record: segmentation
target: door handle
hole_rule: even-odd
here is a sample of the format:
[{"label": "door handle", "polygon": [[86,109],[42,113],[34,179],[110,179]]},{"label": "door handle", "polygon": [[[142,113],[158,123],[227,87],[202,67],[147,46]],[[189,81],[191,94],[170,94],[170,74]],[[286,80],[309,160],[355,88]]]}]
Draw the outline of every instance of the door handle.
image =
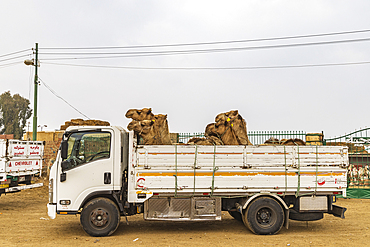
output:
[{"label": "door handle", "polygon": [[105,174],[104,172],[104,184],[111,184],[111,173],[110,172],[106,172]]}]

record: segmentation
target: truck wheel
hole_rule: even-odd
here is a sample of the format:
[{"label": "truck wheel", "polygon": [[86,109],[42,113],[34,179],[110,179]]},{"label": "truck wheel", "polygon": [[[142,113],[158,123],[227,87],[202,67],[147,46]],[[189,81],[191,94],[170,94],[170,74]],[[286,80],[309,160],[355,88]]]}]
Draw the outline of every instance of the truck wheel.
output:
[{"label": "truck wheel", "polygon": [[95,198],[86,204],[83,209],[81,213],[80,221],[82,225],[85,232],[92,236],[97,237],[107,236],[113,234],[119,225],[120,219],[120,213],[118,208],[116,204],[110,200],[106,198]]},{"label": "truck wheel", "polygon": [[251,202],[248,207],[244,215],[244,223],[253,233],[261,235],[270,235],[278,233],[281,229],[284,223],[284,211],[281,205],[275,200],[269,197],[260,197]]},{"label": "truck wheel", "polygon": [[236,220],[242,222],[243,220],[242,214],[238,213],[240,212],[234,211],[228,211],[231,216]]}]

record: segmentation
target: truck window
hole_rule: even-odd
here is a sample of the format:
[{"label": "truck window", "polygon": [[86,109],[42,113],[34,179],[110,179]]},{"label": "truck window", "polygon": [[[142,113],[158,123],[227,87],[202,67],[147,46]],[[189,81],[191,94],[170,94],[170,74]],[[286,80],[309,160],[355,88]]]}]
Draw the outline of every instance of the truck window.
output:
[{"label": "truck window", "polygon": [[66,160],[69,161],[70,165],[69,168],[73,168],[73,167],[100,159],[106,159],[110,157],[110,153],[111,135],[109,132],[78,132],[70,135],[68,142],[68,155]]}]

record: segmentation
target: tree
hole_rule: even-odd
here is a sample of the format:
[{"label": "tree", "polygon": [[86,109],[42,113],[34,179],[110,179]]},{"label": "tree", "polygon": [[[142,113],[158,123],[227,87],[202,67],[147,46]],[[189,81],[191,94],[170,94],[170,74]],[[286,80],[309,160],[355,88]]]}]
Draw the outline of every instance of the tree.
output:
[{"label": "tree", "polygon": [[25,131],[24,130],[27,120],[32,116],[32,111],[29,107],[30,103],[28,99],[24,98],[18,94],[11,95],[9,90],[0,95],[0,134],[14,134],[14,138],[20,139]]}]

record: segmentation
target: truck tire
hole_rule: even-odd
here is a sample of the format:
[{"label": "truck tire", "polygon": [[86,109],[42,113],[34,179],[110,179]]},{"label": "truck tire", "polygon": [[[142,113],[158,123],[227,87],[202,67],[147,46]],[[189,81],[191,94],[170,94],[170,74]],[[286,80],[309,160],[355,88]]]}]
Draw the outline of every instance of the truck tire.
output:
[{"label": "truck tire", "polygon": [[242,222],[243,220],[242,214],[238,213],[240,212],[234,211],[228,211],[229,214],[236,220]]},{"label": "truck tire", "polygon": [[282,207],[277,201],[272,198],[268,197],[259,197],[250,203],[247,208],[244,215],[244,224],[254,233],[260,235],[270,235],[275,234],[279,232],[283,226],[285,217],[284,215],[284,211]]},{"label": "truck tire", "polygon": [[82,225],[85,232],[92,236],[97,237],[109,236],[115,232],[119,225],[120,219],[120,214],[119,210],[117,206],[114,202],[109,199],[105,198],[95,198],[86,204],[83,209],[81,213],[80,221]]}]

